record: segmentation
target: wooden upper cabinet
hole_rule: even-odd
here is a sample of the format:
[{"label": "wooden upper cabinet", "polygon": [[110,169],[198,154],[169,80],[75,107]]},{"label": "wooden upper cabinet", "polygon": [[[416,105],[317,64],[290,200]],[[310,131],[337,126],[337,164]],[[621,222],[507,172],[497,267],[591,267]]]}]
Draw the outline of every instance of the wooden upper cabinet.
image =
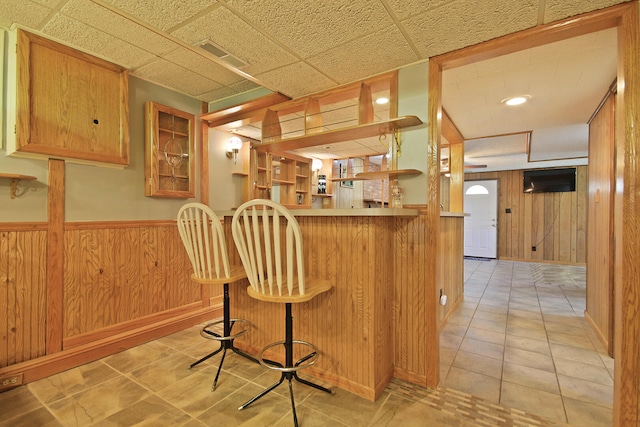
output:
[{"label": "wooden upper cabinet", "polygon": [[128,83],[128,71],[119,66],[22,30],[15,30],[10,35],[10,45],[17,45],[16,49],[10,48],[9,75],[10,82],[8,129],[11,137],[11,126],[15,129],[15,138],[8,138],[7,154],[61,157],[72,160],[112,164],[126,166],[129,162]]},{"label": "wooden upper cabinet", "polygon": [[157,197],[190,198],[195,197],[195,182],[194,178],[195,164],[195,115],[150,101],[146,101],[145,109],[145,195]]}]

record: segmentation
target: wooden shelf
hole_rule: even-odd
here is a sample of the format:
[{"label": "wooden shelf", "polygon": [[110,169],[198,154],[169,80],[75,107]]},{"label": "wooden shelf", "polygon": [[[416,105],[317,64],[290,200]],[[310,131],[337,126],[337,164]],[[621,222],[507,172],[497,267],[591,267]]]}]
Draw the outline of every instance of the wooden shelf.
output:
[{"label": "wooden shelf", "polygon": [[357,177],[347,177],[343,178],[331,178],[326,180],[333,182],[350,181],[357,181],[364,180],[367,178]]},{"label": "wooden shelf", "polygon": [[414,126],[422,124],[422,122],[417,116],[404,116],[387,120],[359,125],[336,130],[312,134],[253,145],[256,150],[263,152],[285,151],[335,143],[377,136],[394,131],[395,129]]},{"label": "wooden shelf", "polygon": [[334,197],[334,195],[333,194],[329,194],[325,193],[326,194],[312,194],[313,197],[328,198]]},{"label": "wooden shelf", "polygon": [[25,191],[18,193],[18,185],[21,180],[27,180],[29,181],[38,179],[36,178],[38,177],[27,175],[8,173],[0,173],[0,178],[11,179],[10,194],[10,198],[13,199],[23,194]]},{"label": "wooden shelf", "polygon": [[[365,180],[373,180],[380,179],[395,178],[399,176],[403,176],[416,175],[422,174],[422,171],[415,169],[403,169],[399,170],[378,171],[372,172],[364,172],[356,174],[356,179]],[[344,178],[340,180],[345,180]]]},{"label": "wooden shelf", "polygon": [[244,172],[234,172],[233,171],[232,176],[239,176],[244,177],[248,176],[248,173]]}]

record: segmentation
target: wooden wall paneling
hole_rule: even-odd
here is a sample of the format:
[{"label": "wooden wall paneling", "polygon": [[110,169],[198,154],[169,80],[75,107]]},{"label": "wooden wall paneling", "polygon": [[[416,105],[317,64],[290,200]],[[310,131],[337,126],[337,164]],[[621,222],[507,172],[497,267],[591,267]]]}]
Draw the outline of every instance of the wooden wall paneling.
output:
[{"label": "wooden wall paneling", "polygon": [[0,230],[0,301],[0,368],[45,355],[46,337],[46,268],[46,242],[47,232],[43,230],[33,230],[27,225],[22,229],[10,230],[4,229]]},{"label": "wooden wall paneling", "polygon": [[64,160],[50,159],[48,163],[48,209],[47,258],[46,262],[47,270],[46,341],[46,350],[47,354],[62,350],[64,316],[63,311],[64,263],[64,233],[63,229],[65,209],[65,165]]},{"label": "wooden wall paneling", "polygon": [[[464,176],[466,181],[489,179],[498,179],[498,258],[505,259],[560,262],[576,264],[586,263],[585,235],[587,186],[586,185],[587,173],[586,166],[577,166],[576,192],[560,193],[546,193],[526,194],[522,192],[522,170],[513,171],[468,173]],[[506,208],[512,209],[510,214],[505,213]],[[533,245],[537,245],[536,251],[532,251]]]},{"label": "wooden wall paneling", "polygon": [[587,242],[587,279],[585,316],[610,355],[613,356],[613,300],[613,243],[611,237],[613,233],[613,197],[614,175],[614,96],[610,95],[592,120],[589,127],[589,137],[588,196],[589,200],[588,207]]}]

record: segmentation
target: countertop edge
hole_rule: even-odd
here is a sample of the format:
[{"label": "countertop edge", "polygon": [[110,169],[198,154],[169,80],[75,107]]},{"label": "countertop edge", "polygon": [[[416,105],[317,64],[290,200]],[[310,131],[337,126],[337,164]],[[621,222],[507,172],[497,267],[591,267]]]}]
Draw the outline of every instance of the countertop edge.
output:
[{"label": "countertop edge", "polygon": [[[400,217],[414,217],[419,215],[419,210],[417,209],[380,208],[360,208],[356,209],[291,209],[290,211],[295,217],[310,216],[336,217],[341,216],[356,216],[379,217],[387,216]],[[233,210],[228,210],[224,211],[216,211],[215,213],[220,217],[230,217],[234,215],[235,211]]]}]

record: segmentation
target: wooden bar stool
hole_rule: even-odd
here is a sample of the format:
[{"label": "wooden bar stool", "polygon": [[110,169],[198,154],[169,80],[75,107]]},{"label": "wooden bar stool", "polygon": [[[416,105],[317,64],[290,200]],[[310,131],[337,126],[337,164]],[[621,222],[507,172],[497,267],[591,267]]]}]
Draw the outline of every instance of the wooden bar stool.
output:
[{"label": "wooden bar stool", "polygon": [[[306,302],[323,293],[331,290],[332,285],[328,280],[305,278],[303,245],[300,227],[293,215],[283,206],[270,200],[258,199],[246,202],[237,209],[232,220],[232,234],[250,284],[247,290],[249,296],[261,301],[285,304],[285,340],[270,344],[263,348],[257,357],[262,366],[282,372],[278,381],[238,408],[244,409],[280,385],[286,378],[288,381],[294,424],[298,425],[292,385],[292,379],[325,392],[332,393],[330,389],[298,377],[297,371],[311,366],[318,359],[318,352],[315,346],[309,342],[293,339],[293,327],[292,304]],[[285,360],[283,364],[263,358],[266,351],[281,344],[285,349]],[[294,363],[294,345],[308,349],[309,353]],[[280,243],[284,236],[284,246]]]},{"label": "wooden bar stool", "polygon": [[[180,236],[187,252],[193,268],[192,280],[201,285],[223,285],[223,319],[206,324],[201,330],[201,335],[206,338],[221,342],[219,348],[190,365],[190,369],[222,351],[222,357],[211,390],[215,390],[227,350],[230,350],[254,362],[259,362],[255,358],[238,349],[234,345],[234,340],[250,331],[251,327],[245,319],[230,318],[229,284],[246,278],[246,272],[242,265],[230,266],[228,256],[223,229],[220,220],[208,206],[200,203],[188,203],[181,207],[178,213],[177,223]],[[232,329],[236,323],[243,323],[245,328],[232,334]],[[221,324],[223,329],[222,334],[214,331],[215,327]]]}]

